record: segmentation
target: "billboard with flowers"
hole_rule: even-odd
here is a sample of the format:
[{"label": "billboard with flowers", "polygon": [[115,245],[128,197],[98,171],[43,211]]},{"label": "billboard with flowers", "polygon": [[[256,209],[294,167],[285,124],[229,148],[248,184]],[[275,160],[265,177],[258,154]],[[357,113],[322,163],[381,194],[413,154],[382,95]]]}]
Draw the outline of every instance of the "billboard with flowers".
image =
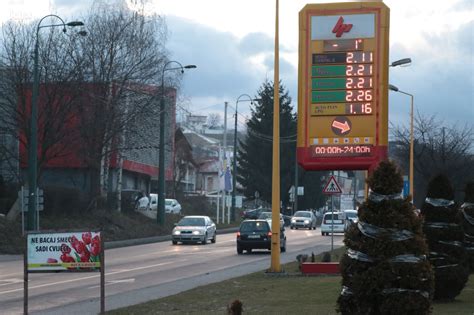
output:
[{"label": "billboard with flowers", "polygon": [[100,255],[103,249],[100,232],[73,232],[71,233],[35,233],[27,235],[27,268],[28,272],[35,271],[99,271],[101,267]]}]

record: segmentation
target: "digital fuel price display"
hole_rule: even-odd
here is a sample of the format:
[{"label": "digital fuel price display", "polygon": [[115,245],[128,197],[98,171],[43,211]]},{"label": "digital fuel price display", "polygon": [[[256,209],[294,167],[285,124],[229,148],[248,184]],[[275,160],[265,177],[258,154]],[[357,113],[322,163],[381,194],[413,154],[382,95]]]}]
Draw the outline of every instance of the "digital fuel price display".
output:
[{"label": "digital fuel price display", "polygon": [[[330,40],[324,41],[324,53],[312,53],[311,82],[311,108],[310,115],[316,116],[335,115],[373,115],[373,104],[374,96],[373,92],[374,84],[374,55],[372,51],[363,51],[364,41],[361,39],[351,39],[349,40]],[[342,51],[352,49],[356,51]],[[336,103],[344,103],[339,105]]]},{"label": "digital fuel price display", "polygon": [[358,2],[307,4],[299,13],[298,117],[297,138],[297,161],[305,170],[333,170],[337,169],[356,170],[372,170],[382,160],[388,157],[388,90],[389,14],[389,8],[381,2],[366,2],[362,5]]}]

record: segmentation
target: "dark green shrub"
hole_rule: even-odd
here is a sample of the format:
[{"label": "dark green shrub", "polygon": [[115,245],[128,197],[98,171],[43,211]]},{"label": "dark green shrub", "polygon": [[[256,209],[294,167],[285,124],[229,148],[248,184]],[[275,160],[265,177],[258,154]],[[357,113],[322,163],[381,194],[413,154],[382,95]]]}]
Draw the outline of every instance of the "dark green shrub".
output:
[{"label": "dark green shrub", "polygon": [[433,290],[433,272],[430,264],[426,257],[428,249],[423,236],[421,219],[416,215],[413,208],[408,199],[403,199],[400,195],[403,183],[401,173],[395,164],[384,160],[373,173],[368,180],[371,191],[368,199],[358,209],[359,223],[350,227],[345,236],[344,242],[347,248],[347,252],[341,259],[340,264],[342,276],[342,290],[338,300],[338,311],[344,314],[429,314],[431,310],[431,302]]},{"label": "dark green shrub", "polygon": [[61,187],[49,186],[44,188],[44,214],[50,215],[59,214],[68,214],[75,213],[73,214],[83,213],[87,210],[88,202],[86,194],[81,191],[77,189]]},{"label": "dark green shrub", "polygon": [[186,197],[178,200],[182,207],[182,213],[185,215],[207,215],[214,219],[216,215],[216,211],[215,207],[211,207],[211,206],[205,196],[192,196]]},{"label": "dark green shrub", "polygon": [[435,274],[435,286],[434,299],[439,300],[453,300],[463,289],[468,279],[469,274],[469,270],[467,257],[463,242],[464,234],[460,224],[460,212],[458,207],[454,202],[454,190],[447,176],[443,175],[439,175],[430,180],[428,187],[427,197],[421,208],[421,214],[424,218],[423,230],[425,234],[429,248],[429,259],[433,267]]},{"label": "dark green shrub", "polygon": [[465,195],[464,202],[460,209],[461,214],[460,217],[462,229],[464,233],[464,243],[468,257],[471,272],[474,272],[474,182],[469,182],[466,186],[465,191]]},{"label": "dark green shrub", "polygon": [[3,179],[0,174],[0,213],[6,215],[13,205],[17,199],[19,190],[21,189],[18,184],[6,182]]},{"label": "dark green shrub", "polygon": [[322,262],[331,262],[331,254],[328,252],[324,252],[322,255],[321,263]]}]

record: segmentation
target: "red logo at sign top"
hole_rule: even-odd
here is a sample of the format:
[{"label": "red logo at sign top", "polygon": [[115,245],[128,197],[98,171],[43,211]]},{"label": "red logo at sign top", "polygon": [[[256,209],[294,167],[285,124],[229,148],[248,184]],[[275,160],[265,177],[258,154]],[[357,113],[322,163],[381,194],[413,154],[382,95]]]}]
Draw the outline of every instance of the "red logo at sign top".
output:
[{"label": "red logo at sign top", "polygon": [[351,29],[353,25],[354,24],[345,24],[343,23],[344,21],[343,17],[341,16],[338,20],[332,31],[332,32],[336,34],[336,37],[341,37],[344,32],[349,32]]}]

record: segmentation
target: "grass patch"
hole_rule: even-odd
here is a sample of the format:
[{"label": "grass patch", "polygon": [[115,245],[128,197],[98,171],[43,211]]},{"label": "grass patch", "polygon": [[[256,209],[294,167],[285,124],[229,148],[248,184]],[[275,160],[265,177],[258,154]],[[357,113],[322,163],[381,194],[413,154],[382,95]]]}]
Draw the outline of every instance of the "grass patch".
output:
[{"label": "grass patch", "polygon": [[[136,314],[227,314],[227,305],[238,298],[243,304],[244,314],[332,314],[336,314],[336,302],[341,290],[341,276],[303,276],[298,274],[298,262],[293,262],[281,266],[290,275],[271,275],[264,272],[259,272],[209,285],[203,286],[171,296],[116,310],[107,312],[107,314],[117,315]],[[433,303],[433,314],[438,315],[453,314],[473,314],[474,306],[474,275],[471,275],[467,285],[455,301],[448,303]],[[345,248],[340,248],[332,252],[331,261],[337,261],[344,252]],[[316,261],[321,261],[322,255],[316,255]]]}]

